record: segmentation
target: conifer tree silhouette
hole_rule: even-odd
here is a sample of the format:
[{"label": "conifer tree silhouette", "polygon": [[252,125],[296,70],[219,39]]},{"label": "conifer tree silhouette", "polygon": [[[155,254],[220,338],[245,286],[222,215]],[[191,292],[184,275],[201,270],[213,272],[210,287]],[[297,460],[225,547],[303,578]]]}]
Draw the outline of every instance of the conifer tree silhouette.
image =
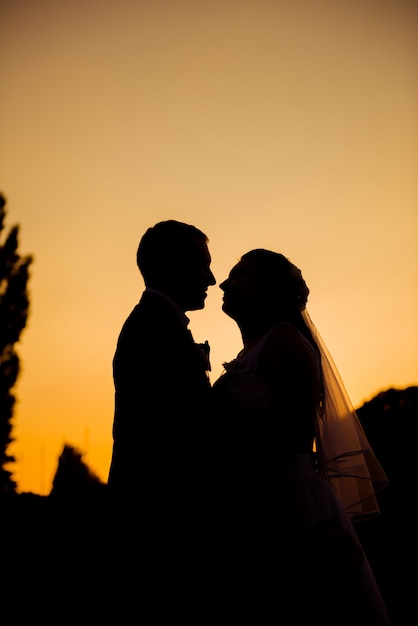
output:
[{"label": "conifer tree silhouette", "polygon": [[29,307],[29,302],[27,286],[29,278],[29,267],[33,260],[32,256],[21,256],[18,251],[18,245],[19,225],[13,225],[3,242],[2,234],[6,212],[5,206],[7,201],[0,192],[0,495],[16,492],[16,484],[12,476],[12,472],[6,466],[16,460],[8,452],[8,448],[13,440],[12,433],[12,418],[16,398],[12,392],[20,372],[20,360],[15,347],[27,322]]},{"label": "conifer tree silhouette", "polygon": [[83,454],[76,448],[68,444],[64,444],[63,450],[58,460],[58,465],[56,473],[53,480],[53,484],[50,496],[57,498],[78,499],[85,497],[92,497],[95,493],[99,491],[103,484],[93,470],[91,470],[83,459]]}]

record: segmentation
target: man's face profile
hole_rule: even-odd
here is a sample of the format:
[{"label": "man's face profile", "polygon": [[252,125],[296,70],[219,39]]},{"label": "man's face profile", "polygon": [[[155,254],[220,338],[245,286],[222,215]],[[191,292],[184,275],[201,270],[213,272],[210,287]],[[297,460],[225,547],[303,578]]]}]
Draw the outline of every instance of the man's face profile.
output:
[{"label": "man's face profile", "polygon": [[207,290],[209,286],[216,284],[215,278],[210,268],[211,258],[207,244],[202,238],[196,236],[191,241],[187,248],[179,252],[179,255],[173,265],[175,266],[174,273],[175,273],[176,293],[175,298],[184,311],[203,309],[205,305],[205,301],[207,294]]}]

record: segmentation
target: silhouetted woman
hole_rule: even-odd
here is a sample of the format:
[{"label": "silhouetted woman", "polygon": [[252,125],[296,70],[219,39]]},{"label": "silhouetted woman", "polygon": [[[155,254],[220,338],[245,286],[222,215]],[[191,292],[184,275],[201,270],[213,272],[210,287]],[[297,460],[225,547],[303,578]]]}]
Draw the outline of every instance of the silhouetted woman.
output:
[{"label": "silhouetted woman", "polygon": [[390,622],[373,573],[351,521],[379,513],[374,490],[386,484],[386,476],[374,455],[344,389],[334,365],[306,311],[309,291],[298,268],[282,255],[268,250],[258,249],[245,253],[220,287],[224,293],[222,310],[238,324],[244,347],[232,362],[224,364],[225,371],[213,386],[217,432],[215,445],[217,464],[215,469],[219,516],[215,525],[220,564],[219,584],[232,612],[239,611],[263,623],[286,615],[289,623],[298,623],[301,619],[329,626],[359,624],[387,626]]}]

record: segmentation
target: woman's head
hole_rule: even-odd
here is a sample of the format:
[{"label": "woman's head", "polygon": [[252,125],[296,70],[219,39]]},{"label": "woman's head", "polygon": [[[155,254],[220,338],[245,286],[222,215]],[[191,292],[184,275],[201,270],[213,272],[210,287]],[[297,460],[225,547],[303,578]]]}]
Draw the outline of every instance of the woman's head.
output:
[{"label": "woman's head", "polygon": [[238,263],[231,271],[228,278],[219,286],[224,292],[224,301],[223,310],[238,322],[255,316],[262,317],[269,323],[273,323],[281,321],[292,321],[300,317],[300,313],[305,309],[309,292],[308,288],[299,269],[283,255],[266,249],[254,249],[243,255]]}]

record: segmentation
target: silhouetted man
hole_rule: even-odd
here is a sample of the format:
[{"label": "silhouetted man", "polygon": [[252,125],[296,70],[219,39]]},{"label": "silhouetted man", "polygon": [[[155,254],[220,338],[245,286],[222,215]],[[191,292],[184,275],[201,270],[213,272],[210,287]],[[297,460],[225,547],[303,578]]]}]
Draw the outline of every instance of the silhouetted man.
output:
[{"label": "silhouetted man", "polygon": [[115,394],[115,409],[113,429],[113,449],[108,485],[116,517],[135,512],[135,518],[143,523],[154,537],[172,535],[175,541],[182,541],[195,526],[194,517],[199,517],[198,508],[199,490],[203,489],[202,474],[206,469],[204,452],[210,391],[208,355],[193,341],[185,312],[204,308],[208,287],[217,283],[210,268],[211,261],[207,236],[194,226],[170,219],[147,229],[140,242],[137,253],[137,263],[146,287],[140,300],[123,325],[118,341],[113,363]]}]

